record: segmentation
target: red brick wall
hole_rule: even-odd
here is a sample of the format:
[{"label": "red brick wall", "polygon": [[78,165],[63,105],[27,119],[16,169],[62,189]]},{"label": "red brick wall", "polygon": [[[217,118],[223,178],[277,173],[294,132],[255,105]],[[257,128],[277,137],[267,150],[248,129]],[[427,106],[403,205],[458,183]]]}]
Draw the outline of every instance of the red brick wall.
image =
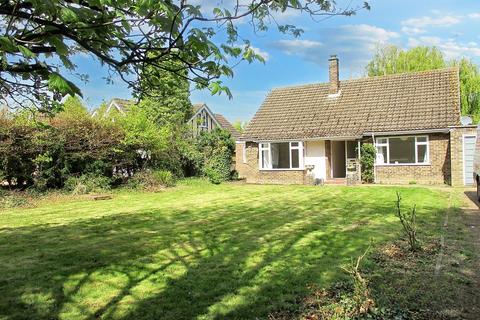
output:
[{"label": "red brick wall", "polygon": [[258,144],[253,142],[246,142],[246,163],[244,163],[243,154],[243,143],[236,143],[236,168],[240,178],[246,178],[247,183],[270,184],[302,184],[309,183],[309,180],[306,178],[303,170],[258,170],[259,166],[258,162],[259,158],[258,149]]},{"label": "red brick wall", "polygon": [[450,139],[449,134],[429,134],[429,147],[430,165],[383,165],[376,166],[376,182],[382,184],[406,184],[410,183],[427,184],[439,184],[450,183],[451,178],[450,161]]}]

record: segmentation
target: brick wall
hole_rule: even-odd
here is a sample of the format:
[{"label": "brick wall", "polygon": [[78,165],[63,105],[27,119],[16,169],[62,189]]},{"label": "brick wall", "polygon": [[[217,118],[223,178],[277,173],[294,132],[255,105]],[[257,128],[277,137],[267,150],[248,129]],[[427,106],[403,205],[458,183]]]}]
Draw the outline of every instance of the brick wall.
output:
[{"label": "brick wall", "polygon": [[463,165],[463,134],[476,134],[476,127],[459,127],[451,130],[450,138],[451,154],[451,186],[464,186]]},{"label": "brick wall", "polygon": [[450,141],[449,134],[429,134],[429,147],[430,165],[398,165],[376,166],[376,182],[382,184],[407,184],[413,182],[420,184],[449,184],[451,180],[450,169]]},{"label": "brick wall", "polygon": [[[430,165],[404,165],[376,166],[376,175],[377,183],[384,184],[407,184],[413,182],[420,184],[451,184],[454,186],[463,186],[463,134],[475,134],[476,130],[474,127],[453,128],[450,134],[429,134],[429,147]],[[246,164],[243,160],[243,143],[237,143],[235,164],[240,178],[246,178],[247,183],[272,184],[312,184],[311,177],[302,170],[258,170],[258,144],[253,142],[246,142]],[[327,179],[330,178],[331,167],[330,162],[331,146],[330,141],[326,141],[325,148],[327,159],[326,163]],[[371,139],[368,139],[363,141],[371,144]]]},{"label": "brick wall", "polygon": [[253,142],[246,142],[246,164],[243,160],[243,143],[236,143],[236,169],[240,178],[245,178],[247,183],[270,184],[302,184],[311,183],[310,179],[305,174],[304,170],[259,170],[258,162],[259,158],[258,151],[258,144]]}]

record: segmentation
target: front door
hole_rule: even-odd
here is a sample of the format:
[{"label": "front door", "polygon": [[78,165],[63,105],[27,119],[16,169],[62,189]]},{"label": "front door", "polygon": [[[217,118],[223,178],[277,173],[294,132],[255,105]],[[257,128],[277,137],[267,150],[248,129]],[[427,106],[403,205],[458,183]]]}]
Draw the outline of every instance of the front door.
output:
[{"label": "front door", "polygon": [[332,178],[346,178],[346,141],[331,141],[331,146],[332,160],[331,164],[332,170]]}]

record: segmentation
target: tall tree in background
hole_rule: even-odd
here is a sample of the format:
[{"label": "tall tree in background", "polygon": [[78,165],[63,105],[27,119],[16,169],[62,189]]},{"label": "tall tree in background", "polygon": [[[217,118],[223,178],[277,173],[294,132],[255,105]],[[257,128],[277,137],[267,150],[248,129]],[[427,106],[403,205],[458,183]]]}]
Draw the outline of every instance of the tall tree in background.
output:
[{"label": "tall tree in background", "polygon": [[413,72],[436,69],[447,67],[447,64],[441,51],[435,47],[415,47],[406,51],[394,45],[389,45],[387,46],[378,48],[372,59],[368,64],[366,68],[368,76],[375,76],[409,72]]},{"label": "tall tree in background", "polygon": [[367,76],[376,76],[400,73],[438,69],[451,66],[459,67],[460,77],[461,111],[462,115],[470,115],[476,123],[480,122],[480,73],[477,65],[467,58],[462,58],[459,60],[446,60],[442,52],[437,47],[423,47],[421,46],[405,50],[392,45],[380,47],[366,67]]},{"label": "tall tree in background", "polygon": [[143,95],[143,99],[139,102],[139,106],[145,110],[150,119],[159,125],[178,124],[183,124],[190,117],[192,110],[192,106],[190,100],[190,86],[187,77],[188,75],[186,69],[183,69],[181,63],[167,63],[169,68],[173,68],[182,69],[182,74],[168,73],[157,67],[151,66],[147,67],[141,75],[141,83]]},{"label": "tall tree in background", "polygon": [[[252,48],[249,41],[238,35],[238,24],[248,21],[255,32],[266,31],[272,23],[281,32],[298,37],[303,31],[292,25],[278,25],[274,16],[290,10],[299,10],[313,17],[354,14],[360,8],[370,8],[366,2],[354,7],[338,8],[333,0],[258,0],[236,1],[162,0],[150,1],[126,0],[1,0],[0,5],[0,97],[11,106],[33,105],[45,112],[54,111],[60,107],[59,101],[66,95],[81,95],[81,91],[72,81],[78,69],[71,59],[77,54],[88,54],[107,67],[111,73],[110,80],[117,76],[124,80],[137,95],[142,95],[144,87],[140,84],[140,75],[150,66],[157,67],[163,72],[185,77],[200,88],[210,88],[213,94],[223,92],[230,95],[230,91],[220,82],[219,77],[233,75],[232,66],[243,60],[250,62],[263,59]],[[212,40],[225,39],[215,44]],[[82,81],[88,76],[80,75]]]}]

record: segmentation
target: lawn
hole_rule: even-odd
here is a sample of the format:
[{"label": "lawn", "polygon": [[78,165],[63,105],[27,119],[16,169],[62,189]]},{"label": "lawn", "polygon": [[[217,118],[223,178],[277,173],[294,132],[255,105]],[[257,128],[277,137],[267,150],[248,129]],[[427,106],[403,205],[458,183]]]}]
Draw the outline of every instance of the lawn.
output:
[{"label": "lawn", "polygon": [[35,208],[0,211],[0,319],[220,319],[244,319],[265,318],[272,312],[283,310],[295,311],[302,298],[308,294],[312,284],[321,287],[327,287],[345,277],[340,267],[363,252],[371,242],[376,246],[399,237],[401,228],[394,215],[395,190],[401,191],[406,207],[416,202],[422,233],[437,234],[441,228],[444,214],[449,204],[448,189],[433,189],[418,187],[264,186],[236,184],[211,185],[204,181],[190,180],[161,193],[117,192],[112,200],[96,201],[85,199],[41,203]]}]

